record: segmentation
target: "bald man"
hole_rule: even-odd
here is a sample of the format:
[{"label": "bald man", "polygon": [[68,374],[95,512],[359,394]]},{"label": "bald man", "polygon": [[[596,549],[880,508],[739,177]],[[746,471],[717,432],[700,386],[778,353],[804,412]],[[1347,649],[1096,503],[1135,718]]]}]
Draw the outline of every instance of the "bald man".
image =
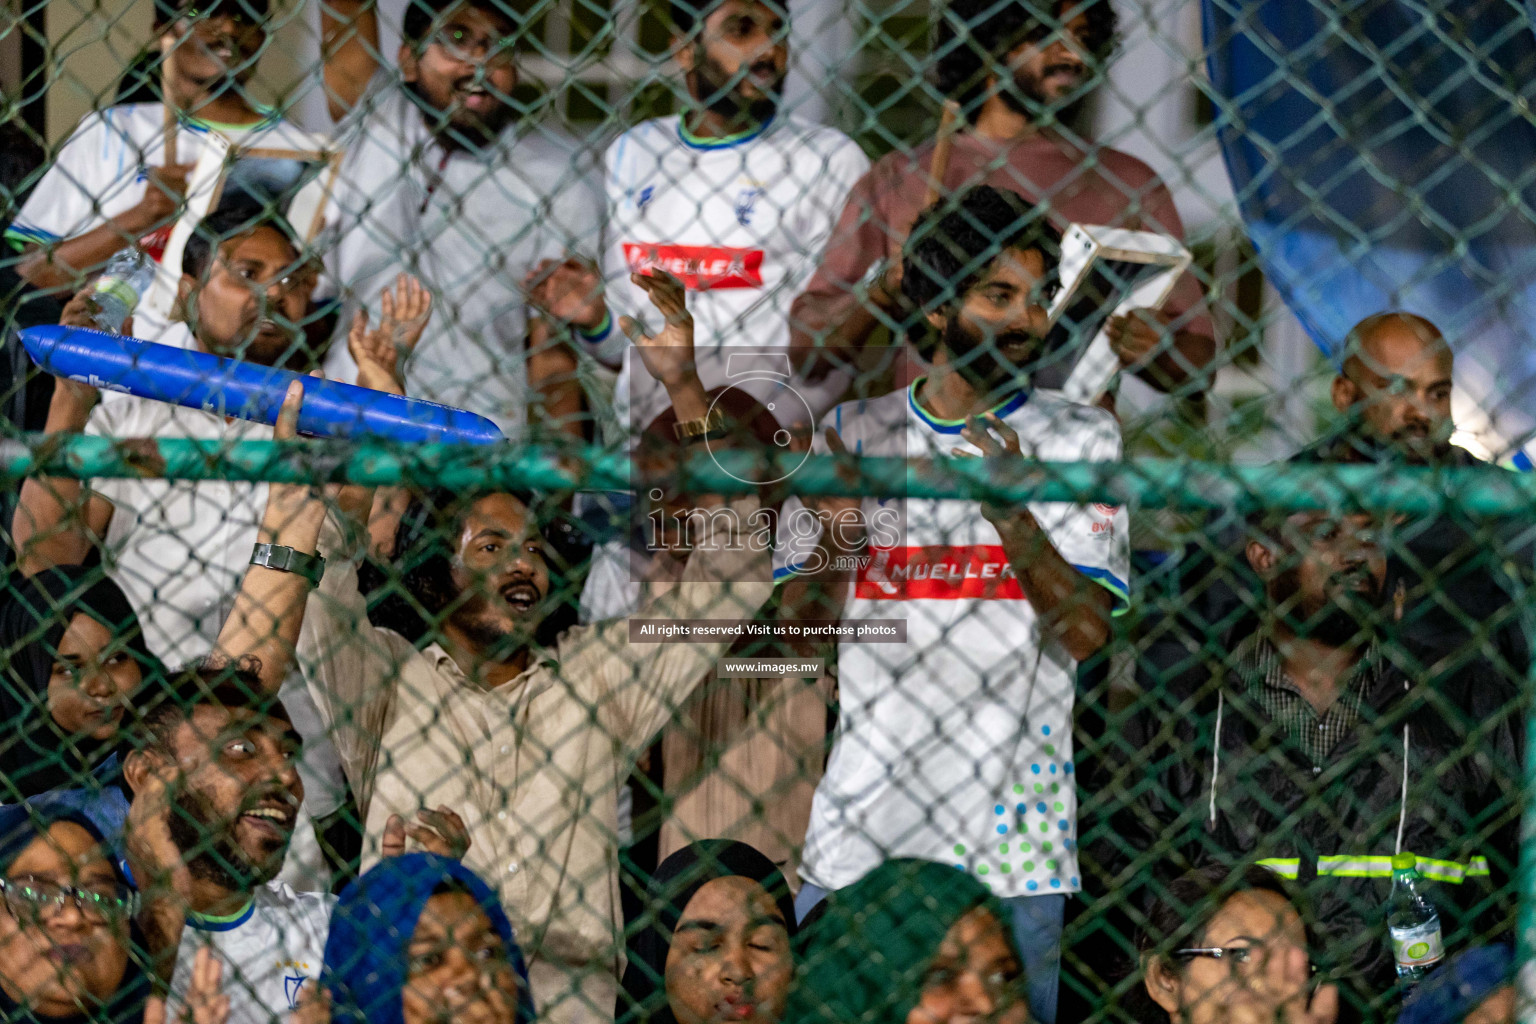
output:
[{"label": "bald man", "polygon": [[1383,312],[1364,319],[1350,331],[1343,370],[1331,384],[1333,406],[1350,419],[1341,433],[1312,446],[1297,457],[1301,461],[1402,461],[1417,464],[1473,465],[1477,460],[1466,451],[1449,443],[1454,426],[1451,409],[1453,353],[1438,328],[1431,321],[1407,312]]}]

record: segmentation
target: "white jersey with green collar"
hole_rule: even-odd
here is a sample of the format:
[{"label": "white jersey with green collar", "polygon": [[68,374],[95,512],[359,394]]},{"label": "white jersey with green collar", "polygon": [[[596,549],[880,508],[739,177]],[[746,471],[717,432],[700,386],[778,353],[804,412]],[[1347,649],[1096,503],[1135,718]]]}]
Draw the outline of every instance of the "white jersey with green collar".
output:
[{"label": "white jersey with green collar", "polygon": [[190,916],[183,932],[171,988],[171,1010],[166,1019],[179,1020],[176,1007],[187,991],[196,950],[209,945],[223,964],[223,990],[230,998],[229,1024],[283,1024],[296,1007],[300,986],[307,980],[320,977],[331,912],[337,898],[329,893],[296,892],[284,883],[275,880],[257,889],[244,911],[224,917]]},{"label": "white jersey with green collar", "polygon": [[[725,385],[730,371],[726,350],[735,347],[781,348],[790,342],[789,307],[814,271],[854,183],[866,172],[870,164],[856,143],[837,130],[782,113],[755,131],[723,139],[701,139],[688,132],[677,114],[645,122],[625,132],[608,148],[605,164],[609,219],[603,267],[614,324],[624,314],[656,326],[658,317],[643,291],[630,282],[631,274],[657,265],[683,280],[694,320],[698,371],[707,389]],[[616,397],[619,420],[626,425],[648,423],[669,405],[664,391],[630,360],[625,346]],[[818,416],[838,400],[848,380],[836,373],[817,383],[795,382],[795,388]],[[757,384],[746,389],[765,402],[775,389]]]},{"label": "white jersey with green collar", "polygon": [[[158,103],[135,103],[108,107],[88,114],[75,129],[4,235],[14,249],[77,237],[132,209],[145,195],[149,168],[165,164],[165,107]],[[270,145],[280,148],[313,149],[314,137],[279,117],[275,111],[262,111],[262,120],[237,126],[182,116],[176,138],[176,163],[195,163],[210,147],[225,150],[233,143]],[[135,336],[157,341],[169,324],[170,309],[143,305],[134,315]],[[170,223],[139,241],[141,246],[158,263],[172,232]],[[180,278],[179,266],[166,271]]]},{"label": "white jersey with green collar", "polygon": [[[974,501],[865,498],[871,546],[844,608],[843,620],[905,619],[906,643],[842,642],[838,651],[840,717],[834,750],[815,795],[800,874],[829,892],[851,884],[888,857],[907,856],[949,863],[973,872],[1002,898],[1079,890],[1072,728],[1077,663],[1059,643],[1048,637],[1003,550],[1000,537]],[[916,399],[921,380],[903,391],[838,406],[820,425],[834,427],[849,450],[872,456],[925,457],[977,450],[961,436],[962,423],[935,419]],[[1048,461],[1118,461],[1121,431],[1111,413],[1043,391],[1020,391],[992,411],[1018,434],[1025,456]],[[1063,559],[1112,592],[1117,612],[1127,607],[1129,564],[1126,509],[1119,506],[1036,501],[1028,506]],[[804,568],[819,531],[797,525],[805,507],[792,497],[781,512],[776,576]],[[819,428],[814,450],[827,450]]]}]

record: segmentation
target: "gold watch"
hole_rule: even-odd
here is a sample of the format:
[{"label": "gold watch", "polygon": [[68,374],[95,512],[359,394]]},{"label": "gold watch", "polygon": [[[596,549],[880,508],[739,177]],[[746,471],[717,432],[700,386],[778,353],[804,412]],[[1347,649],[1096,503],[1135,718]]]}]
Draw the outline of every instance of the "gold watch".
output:
[{"label": "gold watch", "polygon": [[723,429],[725,424],[723,412],[718,408],[714,408],[704,417],[683,421],[679,421],[674,424],[674,434],[677,440],[686,442],[696,439]]}]

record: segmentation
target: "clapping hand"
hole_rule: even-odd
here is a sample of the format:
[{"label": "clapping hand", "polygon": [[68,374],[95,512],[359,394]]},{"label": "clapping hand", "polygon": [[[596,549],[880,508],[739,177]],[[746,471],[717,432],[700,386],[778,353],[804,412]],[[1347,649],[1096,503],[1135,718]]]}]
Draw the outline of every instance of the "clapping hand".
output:
[{"label": "clapping hand", "polygon": [[590,262],[573,257],[562,260],[546,259],[527,275],[525,282],[530,302],[548,317],[590,333],[598,329],[608,314],[603,295],[601,275]]},{"label": "clapping hand", "polygon": [[415,839],[426,851],[460,861],[472,844],[467,828],[459,815],[446,806],[440,806],[435,810],[421,809],[416,816],[423,824],[407,826],[401,815],[394,814],[387,818],[381,844],[381,854],[386,858],[405,854],[407,837]]},{"label": "clapping hand", "polygon": [[[197,949],[193,963],[192,974],[178,1024],[227,1024],[230,1011],[230,997],[223,991],[222,982],[223,965],[208,945]],[[144,1024],[167,1024],[166,1002],[164,996],[153,996],[145,1001]]]},{"label": "clapping hand", "polygon": [[685,381],[695,375],[693,318],[687,307],[685,287],[679,279],[659,269],[654,269],[648,275],[634,274],[630,279],[648,294],[652,304],[665,318],[663,328],[654,335],[648,334],[640,323],[629,317],[621,318],[620,327],[635,345],[648,372],[664,385],[672,386]]},{"label": "clapping hand", "polygon": [[354,316],[348,335],[348,349],[359,369],[358,382],[360,386],[396,394],[403,394],[403,366],[416,349],[431,315],[432,297],[420,280],[403,272],[397,278],[393,289],[385,289],[380,298],[381,314],[378,328],[370,329],[367,311],[360,309]]},{"label": "clapping hand", "polygon": [[[975,458],[979,457],[998,464],[1012,464],[1023,459],[1019,434],[994,414],[989,412],[983,416],[970,416],[960,436],[980,450],[980,454],[956,448],[951,451],[956,457]],[[983,502],[981,509],[983,516],[1001,531],[1013,523],[1020,510],[1014,507],[997,505],[991,502]]]}]

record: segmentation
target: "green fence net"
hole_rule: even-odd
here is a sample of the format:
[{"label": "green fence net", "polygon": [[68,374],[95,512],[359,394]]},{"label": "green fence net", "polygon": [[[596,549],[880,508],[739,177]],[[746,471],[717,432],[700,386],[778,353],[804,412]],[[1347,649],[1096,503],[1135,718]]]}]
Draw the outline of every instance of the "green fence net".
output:
[{"label": "green fence net", "polygon": [[995,2],[296,0],[14,0],[0,10],[0,154],[4,592],[0,596],[0,1009],[6,1020],[474,1022],[1157,1022],[1510,1021],[1535,922],[1536,846],[1523,832],[1536,559],[1527,349],[1530,14],[1524,4]]}]

